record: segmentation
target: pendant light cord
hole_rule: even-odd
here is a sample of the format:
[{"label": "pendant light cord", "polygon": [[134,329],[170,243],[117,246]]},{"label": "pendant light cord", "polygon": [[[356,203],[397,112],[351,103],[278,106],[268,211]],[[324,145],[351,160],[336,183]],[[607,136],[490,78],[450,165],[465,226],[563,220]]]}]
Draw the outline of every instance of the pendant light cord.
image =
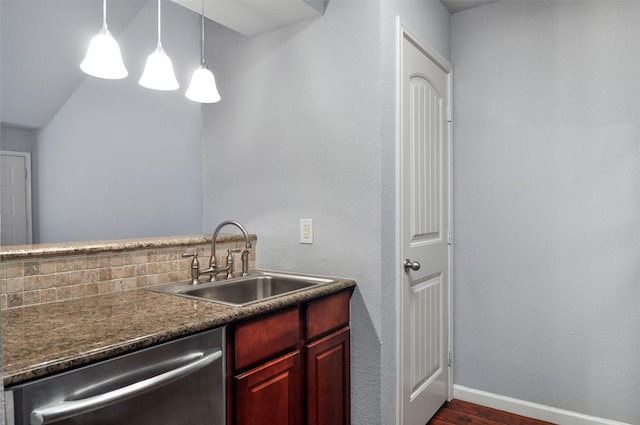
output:
[{"label": "pendant light cord", "polygon": [[103,0],[103,27],[107,28],[106,27],[106,0]]},{"label": "pendant light cord", "polygon": [[161,46],[161,0],[158,0],[158,46]]},{"label": "pendant light cord", "polygon": [[204,66],[205,64],[205,44],[204,15],[204,0],[202,0],[202,4],[201,25],[201,65]]}]

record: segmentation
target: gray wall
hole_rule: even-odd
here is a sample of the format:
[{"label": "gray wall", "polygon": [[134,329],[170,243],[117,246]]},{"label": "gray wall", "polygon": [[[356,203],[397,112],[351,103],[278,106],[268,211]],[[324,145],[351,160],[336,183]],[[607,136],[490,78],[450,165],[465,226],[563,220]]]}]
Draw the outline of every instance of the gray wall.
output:
[{"label": "gray wall", "polygon": [[[380,424],[380,339],[380,173],[379,94],[380,80],[379,57],[379,5],[375,2],[330,1],[323,17],[253,39],[221,39],[223,34],[209,36],[209,45],[224,45],[224,53],[213,55],[209,65],[214,68],[221,92],[222,103],[204,107],[204,133],[203,162],[217,167],[203,167],[204,230],[209,233],[223,219],[237,219],[258,235],[258,267],[352,277],[360,284],[352,303],[352,353],[353,423]],[[314,219],[315,241],[313,245],[299,245],[299,218]]]},{"label": "gray wall", "polygon": [[18,128],[2,125],[0,136],[0,149],[3,150],[33,153],[33,149],[37,138],[33,131],[33,130]]},{"label": "gray wall", "polygon": [[[395,133],[388,128],[395,123],[395,13],[400,12],[425,35],[426,40],[448,55],[448,15],[440,2],[371,2],[331,0],[323,17],[253,39],[236,37],[212,25],[207,32],[208,44],[212,49],[208,62],[216,75],[222,98],[222,103],[204,107],[203,187],[204,231],[211,232],[223,219],[238,219],[259,236],[259,267],[351,277],[359,284],[352,301],[352,416],[354,424],[382,424],[394,417],[395,389],[395,357],[388,357],[382,365],[382,350],[387,355],[395,350],[395,319],[393,282],[383,283],[383,233],[393,232],[394,216],[387,213],[395,208],[382,197],[394,182],[387,180],[395,158],[382,155],[394,151]],[[313,245],[299,245],[299,218],[314,218],[315,241]]]},{"label": "gray wall", "polygon": [[530,2],[500,2],[452,15],[452,55],[455,68],[454,133],[455,344],[456,384],[569,410],[630,423],[640,423],[640,281],[640,53],[640,2]]},{"label": "gray wall", "polygon": [[202,212],[201,165],[201,106],[184,98],[191,72],[199,66],[199,16],[171,2],[163,2],[163,18],[162,35],[163,46],[172,60],[181,88],[173,92],[161,92],[147,89],[137,85],[146,60],[157,44],[157,5],[153,2],[147,2],[118,40],[130,75],[124,80],[104,80],[87,76],[51,122],[40,133],[37,142],[39,202],[39,242],[57,242],[187,234],[200,233]]}]

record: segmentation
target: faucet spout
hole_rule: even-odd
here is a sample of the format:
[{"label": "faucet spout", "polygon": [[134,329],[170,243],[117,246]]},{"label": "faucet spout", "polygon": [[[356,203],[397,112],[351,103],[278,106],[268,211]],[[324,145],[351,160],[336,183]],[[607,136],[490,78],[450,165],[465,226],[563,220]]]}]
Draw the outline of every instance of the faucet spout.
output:
[{"label": "faucet spout", "polygon": [[227,271],[227,277],[230,277],[233,270],[229,269],[231,267],[228,263],[227,267],[221,268],[217,268],[216,253],[216,240],[221,229],[229,225],[235,226],[243,233],[245,240],[245,248],[242,252],[242,275],[244,276],[248,274],[248,257],[250,249],[252,248],[249,235],[245,227],[237,221],[231,220],[227,220],[219,224],[215,230],[212,237],[211,248],[210,268],[201,273],[211,274],[211,280],[215,280],[215,276],[220,272]]}]

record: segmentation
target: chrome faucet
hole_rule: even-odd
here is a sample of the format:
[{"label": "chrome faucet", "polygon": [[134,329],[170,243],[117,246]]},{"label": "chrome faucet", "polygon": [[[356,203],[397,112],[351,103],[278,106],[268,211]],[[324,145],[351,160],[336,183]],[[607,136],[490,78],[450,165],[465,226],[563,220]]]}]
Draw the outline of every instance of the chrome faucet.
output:
[{"label": "chrome faucet", "polygon": [[227,255],[227,265],[224,267],[218,267],[216,257],[216,241],[218,234],[222,228],[228,225],[236,226],[243,233],[245,240],[245,248],[242,252],[241,256],[242,266],[242,276],[248,275],[249,259],[248,259],[251,247],[250,237],[247,231],[243,225],[236,221],[231,220],[227,220],[218,225],[212,237],[211,252],[210,265],[208,269],[200,271],[198,275],[206,274],[210,275],[213,282],[219,273],[227,272],[227,278],[232,277],[233,269],[233,252],[239,252],[239,250],[228,250]]}]

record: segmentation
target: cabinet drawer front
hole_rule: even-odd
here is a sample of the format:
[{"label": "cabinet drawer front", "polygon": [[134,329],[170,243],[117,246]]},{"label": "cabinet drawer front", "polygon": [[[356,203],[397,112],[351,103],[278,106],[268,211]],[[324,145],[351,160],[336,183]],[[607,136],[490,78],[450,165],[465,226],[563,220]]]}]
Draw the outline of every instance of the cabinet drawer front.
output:
[{"label": "cabinet drawer front", "polygon": [[296,346],[300,341],[300,322],[299,311],[297,307],[237,326],[235,332],[235,369],[240,369]]},{"label": "cabinet drawer front", "polygon": [[351,291],[343,291],[309,303],[306,312],[306,339],[311,339],[349,324],[349,303]]}]

